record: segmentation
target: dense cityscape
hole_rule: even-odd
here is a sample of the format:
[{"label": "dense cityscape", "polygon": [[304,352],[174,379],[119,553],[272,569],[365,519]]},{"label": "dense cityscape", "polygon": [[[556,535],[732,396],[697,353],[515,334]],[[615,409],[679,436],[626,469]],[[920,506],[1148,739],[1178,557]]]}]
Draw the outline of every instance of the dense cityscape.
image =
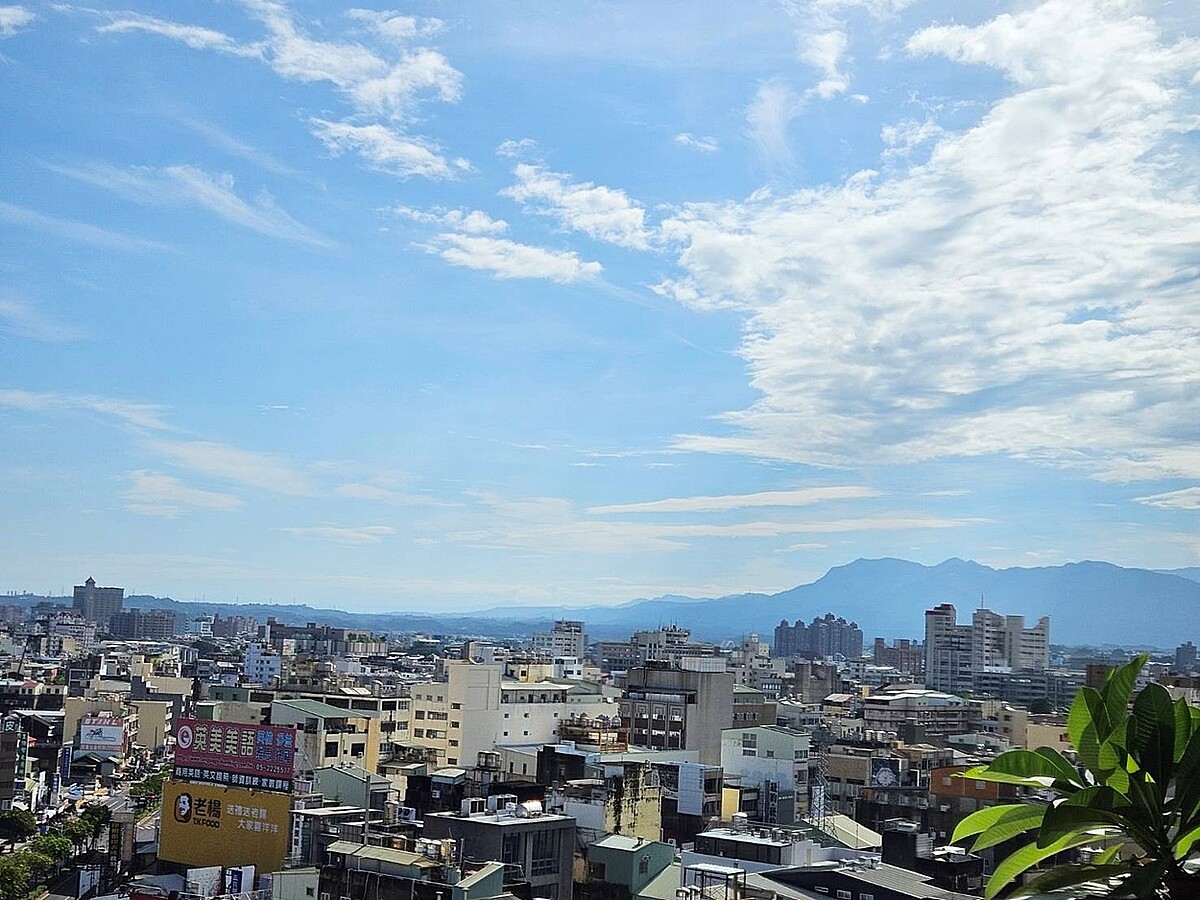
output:
[{"label": "dense cityscape", "polygon": [[1200,0],[118,0],[0,0],[0,900],[1200,900]]},{"label": "dense cityscape", "polygon": [[[1098,686],[1133,654],[1116,648],[1070,648],[1052,643],[1051,621],[938,603],[925,612],[923,638],[865,639],[863,627],[831,612],[717,644],[699,640],[678,623],[635,632],[625,640],[590,640],[586,621],[557,619],[549,630],[507,640],[478,635],[391,633],[209,614],[183,618],[170,609],[124,608],[124,590],[88,578],[69,598],[5,597],[0,635],[0,824],[11,851],[0,856],[4,900],[22,900],[39,883],[54,897],[239,897],[257,900],[319,897],[676,900],[680,891],[731,898],[842,896],[947,900],[977,896],[1007,849],[1004,843],[975,852],[951,842],[956,826],[973,812],[1011,802],[1046,803],[1044,790],[961,777],[1007,751],[1048,747],[1071,753],[1067,713],[1082,686]],[[1189,704],[1200,704],[1197,649],[1190,641],[1149,659],[1141,675]]]}]

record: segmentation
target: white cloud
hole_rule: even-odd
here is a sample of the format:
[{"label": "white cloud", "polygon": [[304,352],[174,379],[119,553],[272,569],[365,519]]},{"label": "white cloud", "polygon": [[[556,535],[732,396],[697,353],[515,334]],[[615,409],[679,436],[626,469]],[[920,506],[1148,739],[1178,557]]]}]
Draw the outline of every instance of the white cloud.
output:
[{"label": "white cloud", "polygon": [[49,342],[67,342],[86,339],[86,332],[77,327],[56,322],[42,315],[37,309],[22,301],[9,297],[0,296],[0,333],[6,332],[20,337]]},{"label": "white cloud", "polygon": [[718,143],[715,138],[704,136],[696,136],[686,132],[681,132],[674,136],[673,141],[677,144],[681,146],[696,150],[702,153],[709,154],[717,152],[720,148]]},{"label": "white cloud", "polygon": [[501,191],[501,195],[517,201],[527,210],[553,218],[565,228],[582,232],[599,240],[634,249],[648,249],[650,242],[650,233],[645,224],[645,210],[623,191],[586,182],[574,182],[570,175],[550,171],[540,166],[521,162],[514,170],[517,183]]},{"label": "white cloud", "polygon": [[462,95],[462,75],[440,52],[411,42],[432,36],[442,29],[440,20],[414,18],[393,13],[356,9],[348,12],[355,34],[368,40],[327,40],[312,36],[299,22],[286,4],[272,0],[243,0],[243,6],[266,29],[262,39],[246,43],[211,28],[174,22],[131,13],[97,13],[109,21],[96,29],[103,33],[141,32],[154,34],[196,49],[260,59],[282,78],[303,83],[329,83],[341,94],[354,117],[341,122],[314,119],[314,135],[337,153],[352,147],[375,169],[402,176],[449,177],[453,168],[465,168],[465,161],[445,162],[432,139],[406,134],[422,101],[456,103]]},{"label": "white cloud", "polygon": [[397,216],[417,223],[431,225],[446,229],[451,229],[465,234],[488,235],[497,235],[505,233],[508,229],[508,224],[503,220],[494,219],[485,212],[478,210],[445,209],[421,210],[399,205],[387,210]]},{"label": "white cloud", "polygon": [[639,503],[610,505],[593,507],[587,511],[592,514],[601,514],[639,512],[693,512],[724,511],[751,508],[782,507],[799,507],[827,501],[861,499],[878,497],[881,493],[871,488],[860,486],[835,486],[735,495],[675,498]]},{"label": "white cloud", "polygon": [[309,479],[281,457],[272,454],[248,450],[217,442],[197,440],[152,440],[146,445],[150,450],[178,467],[228,481],[288,496],[301,496],[313,494],[313,488]]},{"label": "white cloud", "polygon": [[795,164],[788,132],[791,120],[798,114],[800,107],[799,101],[785,84],[776,79],[759,85],[754,98],[746,112],[746,118],[749,134],[763,163],[773,169],[787,169]]},{"label": "white cloud", "polygon": [[891,161],[907,159],[917,148],[936,141],[944,135],[943,129],[930,119],[920,121],[913,119],[904,119],[881,128],[881,139],[885,146],[883,153],[884,160]]},{"label": "white cloud", "polygon": [[404,46],[416,38],[429,37],[439,33],[445,29],[445,22],[436,18],[421,18],[403,15],[392,11],[381,11],[362,9],[352,9],[345,12],[348,18],[366,24],[381,37]]},{"label": "white cloud", "polygon": [[0,38],[10,38],[26,28],[36,20],[37,16],[27,7],[16,5],[0,6]]},{"label": "white cloud", "polygon": [[171,250],[166,244],[113,231],[79,221],[52,216],[9,203],[0,201],[0,219],[19,226],[33,229],[68,240],[106,249],[127,252],[159,252]]},{"label": "white cloud", "polygon": [[498,279],[546,279],[562,283],[571,283],[598,277],[603,269],[598,262],[582,261],[575,252],[553,250],[499,238],[467,234],[441,233],[425,248],[434,252],[453,265],[490,272]]},{"label": "white cloud", "polygon": [[178,480],[168,475],[142,470],[129,472],[130,487],[125,496],[127,510],[141,515],[171,518],[177,517],[191,510],[206,510],[229,511],[242,508],[245,502],[233,495],[188,487]]},{"label": "white cloud", "polygon": [[815,87],[811,89],[811,95],[824,99],[829,99],[848,90],[850,83],[849,77],[840,69],[849,41],[848,35],[842,30],[835,27],[805,36],[803,41],[804,45],[800,54],[801,59],[821,73],[821,79]]},{"label": "white cloud", "polygon": [[1135,498],[1135,502],[1141,503],[1163,509],[1192,510],[1200,510],[1200,487],[1192,487],[1179,490]]},{"label": "white cloud", "polygon": [[[1200,42],[1162,39],[1152,22],[1107,3],[1055,0],[975,27],[931,28],[913,37],[910,49],[993,66],[1010,76],[1014,87],[967,130],[932,137],[928,162],[887,173],[859,172],[838,185],[816,186],[780,198],[760,193],[743,202],[690,205],[660,226],[666,239],[681,247],[682,276],[659,284],[659,291],[695,308],[733,307],[746,317],[741,351],[760,399],[748,408],[727,413],[716,433],[680,436],[679,449],[744,454],[813,464],[864,465],[995,454],[1083,471],[1106,481],[1198,476],[1200,452],[1188,430],[1200,417],[1200,308],[1193,236],[1200,233],[1200,204],[1180,136],[1194,127],[1194,97],[1187,85],[1200,65]],[[768,106],[787,111],[787,96]]]},{"label": "white cloud", "polygon": [[495,150],[496,155],[503,158],[520,158],[528,156],[538,151],[538,143],[530,138],[523,138],[518,140],[511,139],[503,141]]},{"label": "white cloud", "polygon": [[17,389],[0,389],[0,406],[29,412],[52,413],[60,414],[87,411],[110,416],[131,427],[155,431],[171,430],[162,417],[166,410],[163,406],[98,396],[49,392],[34,392]]},{"label": "white cloud", "polygon": [[256,57],[260,55],[260,47],[253,45],[242,45],[230,36],[219,31],[205,27],[178,23],[130,12],[116,14],[108,23],[97,27],[98,33],[110,33],[141,32],[155,35],[182,43],[193,49],[215,51],[237,56]]},{"label": "white cloud", "polygon": [[159,169],[147,167],[118,168],[102,164],[80,166],[49,166],[56,172],[113,192],[127,200],[144,205],[168,207],[199,207],[233,224],[272,238],[327,249],[333,244],[314,230],[296,220],[276,204],[269,194],[261,191],[251,203],[236,194],[233,176],[226,174],[212,174],[196,166],[178,165]]},{"label": "white cloud", "polygon": [[288,527],[280,530],[297,537],[306,538],[342,545],[357,546],[379,544],[384,538],[395,534],[394,527],[378,525],[356,527],[321,526],[303,527]]},{"label": "white cloud", "polygon": [[352,149],[373,169],[402,178],[418,176],[434,179],[449,179],[470,168],[464,159],[448,161],[437,146],[423,139],[408,136],[382,124],[357,125],[347,122],[332,122],[315,118],[311,122],[313,133],[335,156]]}]

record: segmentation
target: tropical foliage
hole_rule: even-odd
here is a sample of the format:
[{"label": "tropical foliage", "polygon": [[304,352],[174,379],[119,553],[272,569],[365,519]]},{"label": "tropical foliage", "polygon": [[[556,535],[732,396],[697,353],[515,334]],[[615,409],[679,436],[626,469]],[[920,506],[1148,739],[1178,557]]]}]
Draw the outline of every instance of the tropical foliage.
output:
[{"label": "tropical foliage", "polygon": [[1053,866],[1012,891],[1014,896],[1098,882],[1114,897],[1200,896],[1200,880],[1187,873],[1184,864],[1200,855],[1200,710],[1172,698],[1166,688],[1153,682],[1140,691],[1130,708],[1129,702],[1146,656],[1111,672],[1101,690],[1083,686],[1070,709],[1068,732],[1076,754],[1075,763],[1054,749],[1014,750],[999,755],[991,764],[964,772],[962,777],[1051,790],[1056,797],[1050,804],[1019,803],[988,807],[965,818],[954,831],[954,841],[977,835],[972,848],[980,851],[1021,837],[1027,841],[998,864],[985,889],[989,900],[1014,884],[1024,873],[1062,853],[1086,846],[1107,846],[1090,863]]}]

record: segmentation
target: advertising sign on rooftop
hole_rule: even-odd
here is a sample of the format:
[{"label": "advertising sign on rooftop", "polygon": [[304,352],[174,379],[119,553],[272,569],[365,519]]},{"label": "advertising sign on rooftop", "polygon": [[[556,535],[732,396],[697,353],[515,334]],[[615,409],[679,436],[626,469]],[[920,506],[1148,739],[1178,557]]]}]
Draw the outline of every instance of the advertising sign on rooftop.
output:
[{"label": "advertising sign on rooftop", "polygon": [[174,776],[181,780],[255,789],[291,792],[295,763],[295,729],[284,727],[191,719],[180,719],[175,728],[176,742],[174,762]]},{"label": "advertising sign on rooftop", "polygon": [[120,754],[124,747],[124,723],[122,719],[107,717],[85,716],[81,718],[79,727],[80,749],[86,751]]},{"label": "advertising sign on rooftop", "polygon": [[253,866],[259,871],[273,872],[282,867],[289,841],[291,798],[286,795],[199,784],[186,784],[171,780],[164,785],[159,854],[160,859],[189,866]]}]

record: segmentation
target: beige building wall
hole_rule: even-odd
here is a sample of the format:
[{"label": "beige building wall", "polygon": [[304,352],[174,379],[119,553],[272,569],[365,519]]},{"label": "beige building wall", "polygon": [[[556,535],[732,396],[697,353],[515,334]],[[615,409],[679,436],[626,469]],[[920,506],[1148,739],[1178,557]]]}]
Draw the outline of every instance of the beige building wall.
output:
[{"label": "beige building wall", "polygon": [[131,700],[131,706],[137,710],[137,727],[133,734],[134,743],[144,748],[152,750],[165,745],[167,736],[170,732],[170,724],[172,703],[165,701]]}]

